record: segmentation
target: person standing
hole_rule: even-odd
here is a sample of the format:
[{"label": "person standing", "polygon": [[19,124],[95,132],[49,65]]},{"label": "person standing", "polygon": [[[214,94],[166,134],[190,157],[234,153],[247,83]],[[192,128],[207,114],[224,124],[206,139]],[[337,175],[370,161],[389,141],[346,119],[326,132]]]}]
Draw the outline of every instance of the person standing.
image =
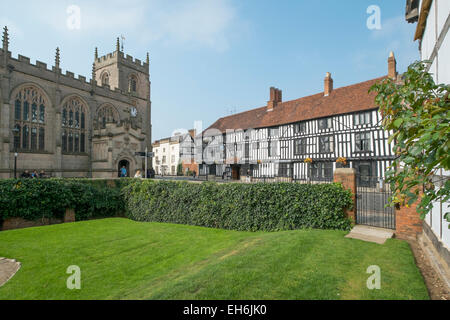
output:
[{"label": "person standing", "polygon": [[123,166],[120,171],[120,177],[123,178],[127,177],[127,170],[125,166]]}]

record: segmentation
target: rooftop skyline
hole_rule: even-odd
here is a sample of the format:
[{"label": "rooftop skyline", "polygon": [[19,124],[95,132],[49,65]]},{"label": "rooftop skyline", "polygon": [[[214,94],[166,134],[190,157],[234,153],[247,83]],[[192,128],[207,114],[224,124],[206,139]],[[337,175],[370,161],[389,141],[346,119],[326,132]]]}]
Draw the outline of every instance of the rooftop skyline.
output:
[{"label": "rooftop skyline", "polygon": [[[404,72],[409,64],[418,58],[417,43],[413,42],[415,25],[406,23],[404,16],[404,1],[348,1],[343,3],[334,1],[284,1],[280,3],[265,1],[190,0],[165,2],[161,0],[144,1],[132,0],[126,3],[112,0],[107,8],[89,1],[25,1],[10,4],[7,10],[0,13],[0,25],[10,28],[10,50],[15,58],[19,54],[30,57],[33,64],[37,59],[53,66],[56,46],[61,49],[61,68],[90,78],[95,46],[100,57],[115,50],[116,38],[123,36],[124,52],[144,62],[149,51],[152,87],[152,110],[153,140],[169,137],[175,130],[193,128],[196,120],[202,121],[204,129],[221,117],[263,106],[269,99],[269,87],[274,86],[283,90],[283,101],[293,100],[323,91],[323,82],[326,72],[331,72],[336,88],[376,78],[387,74],[387,60],[390,50],[395,52],[399,72]],[[380,9],[380,29],[367,27],[374,21],[373,5]]]}]

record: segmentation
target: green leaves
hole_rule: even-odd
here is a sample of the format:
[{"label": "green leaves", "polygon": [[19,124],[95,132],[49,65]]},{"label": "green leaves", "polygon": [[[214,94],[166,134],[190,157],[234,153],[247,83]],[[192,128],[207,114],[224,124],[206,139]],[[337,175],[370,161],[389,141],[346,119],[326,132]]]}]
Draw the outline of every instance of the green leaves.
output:
[{"label": "green leaves", "polygon": [[378,93],[375,99],[383,116],[383,129],[394,132],[389,139],[389,143],[396,141],[394,149],[398,157],[391,167],[402,169],[388,176],[388,181],[391,185],[398,198],[403,198],[405,203],[411,203],[418,198],[405,190],[405,181],[408,181],[407,188],[412,189],[422,188],[425,184],[424,194],[418,207],[419,212],[424,215],[432,209],[432,202],[441,201],[448,197],[450,190],[446,182],[443,186],[439,185],[433,188],[430,185],[438,168],[450,170],[450,101],[449,96],[450,86],[441,84],[435,85],[432,75],[427,72],[428,61],[416,62],[409,66],[408,70],[403,76],[403,83],[397,84],[388,78],[373,86],[369,91]]},{"label": "green leaves", "polygon": [[120,190],[121,186],[126,184],[126,181],[116,182],[115,186],[108,186],[106,181],[101,181],[85,179],[23,179],[19,180],[10,179],[6,180],[0,180],[0,221],[12,217],[19,217],[29,220],[37,220],[43,218],[62,218],[66,209],[71,208],[75,209],[76,217],[77,220],[84,220],[94,217],[98,217],[115,216],[116,214],[124,211],[124,204]]},{"label": "green leaves", "polygon": [[352,206],[352,197],[350,191],[344,190],[342,186],[337,184],[313,185],[304,185],[292,183],[257,184],[242,184],[234,183],[226,184],[206,183],[200,184],[163,181],[158,182],[148,181],[137,181],[124,188],[123,193],[125,198],[128,218],[138,221],[176,223],[208,227],[247,231],[274,231],[307,228],[335,229],[346,230],[350,228],[350,221],[346,217],[344,210]]}]

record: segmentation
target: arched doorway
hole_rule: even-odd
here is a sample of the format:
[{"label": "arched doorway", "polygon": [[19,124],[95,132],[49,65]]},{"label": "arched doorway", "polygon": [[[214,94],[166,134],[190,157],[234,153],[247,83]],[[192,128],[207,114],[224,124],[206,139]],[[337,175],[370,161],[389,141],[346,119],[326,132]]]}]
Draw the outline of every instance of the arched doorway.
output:
[{"label": "arched doorway", "polygon": [[126,177],[130,177],[130,165],[129,161],[125,160],[120,160],[118,166],[118,177],[121,177],[122,168],[125,167],[126,171]]}]

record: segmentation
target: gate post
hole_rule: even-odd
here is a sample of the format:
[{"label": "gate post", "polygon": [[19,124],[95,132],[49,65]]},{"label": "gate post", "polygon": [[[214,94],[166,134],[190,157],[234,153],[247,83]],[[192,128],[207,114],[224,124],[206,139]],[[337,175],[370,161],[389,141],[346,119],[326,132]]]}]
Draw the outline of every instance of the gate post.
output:
[{"label": "gate post", "polygon": [[396,229],[395,236],[400,239],[407,240],[416,240],[419,235],[423,232],[423,221],[420,217],[420,215],[417,211],[417,206],[421,201],[419,196],[419,200],[417,202],[410,206],[405,205],[396,210]]},{"label": "gate post", "polygon": [[356,170],[353,168],[337,168],[334,173],[334,182],[343,184],[344,189],[349,189],[352,193],[353,205],[353,209],[345,211],[347,215],[355,224],[356,222]]}]

